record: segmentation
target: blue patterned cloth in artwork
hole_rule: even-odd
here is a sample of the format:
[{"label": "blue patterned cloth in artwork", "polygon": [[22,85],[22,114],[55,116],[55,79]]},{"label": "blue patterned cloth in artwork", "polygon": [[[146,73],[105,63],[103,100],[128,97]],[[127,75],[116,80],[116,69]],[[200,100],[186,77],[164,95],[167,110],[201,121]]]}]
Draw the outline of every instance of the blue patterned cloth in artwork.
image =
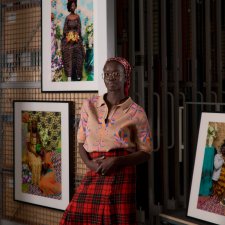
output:
[{"label": "blue patterned cloth in artwork", "polygon": [[202,170],[201,180],[200,185],[199,195],[202,196],[208,196],[212,194],[212,184],[213,184],[212,180],[212,176],[213,172],[214,164],[215,148],[212,146],[213,147],[208,147],[208,145],[205,149],[203,165]]},{"label": "blue patterned cloth in artwork", "polygon": [[93,48],[87,48],[86,53],[85,65],[85,69],[88,75],[87,80],[89,81],[93,81],[94,79],[94,55]]}]

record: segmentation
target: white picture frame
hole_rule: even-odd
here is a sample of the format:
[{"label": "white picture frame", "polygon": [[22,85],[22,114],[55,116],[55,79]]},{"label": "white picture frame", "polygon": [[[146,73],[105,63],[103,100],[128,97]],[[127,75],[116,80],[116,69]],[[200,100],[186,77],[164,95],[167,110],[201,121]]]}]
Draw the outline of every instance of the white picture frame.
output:
[{"label": "white picture frame", "polygon": [[[109,56],[114,56],[115,52],[115,43],[114,12],[114,0],[77,0],[77,14],[80,15],[81,21],[81,25],[84,23],[82,14],[86,16],[85,5],[89,4],[93,4],[93,16],[89,12],[87,24],[93,22],[93,75],[91,79],[87,80],[82,80],[87,78],[87,76],[83,76],[81,81],[53,81],[53,73],[51,68],[54,63],[52,63],[51,40],[51,14],[53,10],[51,3],[51,0],[42,0],[42,76],[41,80],[42,92],[81,92],[85,91],[89,92],[95,92],[100,91],[100,93],[104,93],[106,89],[103,81],[101,76],[103,67],[106,60]],[[62,4],[64,8],[63,12],[62,20],[65,20],[65,16],[70,13],[68,11],[66,15],[65,4],[66,0],[54,0],[60,5],[59,10]],[[85,35],[85,26],[83,24],[82,30],[82,35]],[[63,21],[61,21],[61,30],[62,28]],[[85,56],[87,58],[87,50]]]},{"label": "white picture frame", "polygon": [[[202,112],[201,118],[198,138],[196,154],[190,196],[187,215],[202,220],[210,222],[221,225],[225,224],[225,206],[221,204],[221,201],[219,196],[215,190],[215,181],[214,177],[215,165],[215,157],[219,152],[220,146],[224,143],[225,119],[225,114],[221,113],[212,113]],[[211,141],[213,137],[213,141]]]},{"label": "white picture frame", "polygon": [[[65,210],[71,199],[73,192],[73,186],[72,182],[73,178],[73,153],[72,149],[73,137],[71,138],[72,133],[71,102],[26,101],[14,101],[14,185],[14,200],[42,206],[61,210]],[[37,128],[39,133],[39,143],[41,143],[39,149],[37,147],[32,150],[29,146],[38,146],[33,144],[33,139],[31,142],[31,132],[29,127],[33,126],[33,120],[37,124]]]}]

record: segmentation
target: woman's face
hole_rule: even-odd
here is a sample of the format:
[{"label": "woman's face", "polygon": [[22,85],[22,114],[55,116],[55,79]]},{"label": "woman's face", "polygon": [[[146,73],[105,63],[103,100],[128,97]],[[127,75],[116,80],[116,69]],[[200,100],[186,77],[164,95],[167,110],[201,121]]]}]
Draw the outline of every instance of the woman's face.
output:
[{"label": "woman's face", "polygon": [[54,19],[54,15],[55,14],[51,13],[51,18],[52,22]]},{"label": "woman's face", "polygon": [[223,146],[222,145],[221,150],[222,155],[225,155],[225,146]]},{"label": "woman's face", "polygon": [[119,91],[124,90],[125,77],[124,68],[121,64],[115,61],[111,61],[111,62],[106,63],[103,70],[103,76],[104,80],[107,90],[111,92],[114,91]]},{"label": "woman's face", "polygon": [[76,5],[73,1],[70,8],[71,13],[72,12],[74,12],[76,8]]}]

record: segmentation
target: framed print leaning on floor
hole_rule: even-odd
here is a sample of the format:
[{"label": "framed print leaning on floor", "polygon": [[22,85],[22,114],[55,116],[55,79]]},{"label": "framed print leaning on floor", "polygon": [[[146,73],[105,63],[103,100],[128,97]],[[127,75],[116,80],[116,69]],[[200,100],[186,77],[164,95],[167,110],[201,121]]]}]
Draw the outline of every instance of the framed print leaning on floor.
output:
[{"label": "framed print leaning on floor", "polygon": [[[111,34],[110,29],[114,32],[114,28],[108,28],[109,15],[107,15],[107,1],[89,0],[42,0],[42,92],[48,92],[53,91],[58,92],[71,91],[69,92],[84,91],[98,91],[98,83],[100,80],[103,66],[101,62],[106,60],[109,47],[107,34]],[[111,43],[110,45],[115,45]]]},{"label": "framed print leaning on floor", "polygon": [[43,101],[36,102],[26,101],[14,101],[14,184],[14,199],[20,201],[61,210],[65,210],[66,207],[71,199],[72,194],[73,158],[73,154],[71,150],[73,143],[71,136],[73,132],[71,128],[71,102],[51,102]]},{"label": "framed print leaning on floor", "polygon": [[203,220],[217,224],[224,224],[225,218],[225,114],[221,113],[202,113],[199,131],[196,155],[194,167],[194,171],[192,181],[191,190],[188,209],[188,216],[194,217]]}]

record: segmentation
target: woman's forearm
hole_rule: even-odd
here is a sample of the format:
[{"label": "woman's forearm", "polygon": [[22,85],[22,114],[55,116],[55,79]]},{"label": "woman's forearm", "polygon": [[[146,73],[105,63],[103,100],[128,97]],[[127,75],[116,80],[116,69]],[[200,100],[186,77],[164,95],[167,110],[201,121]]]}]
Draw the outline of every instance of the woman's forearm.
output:
[{"label": "woman's forearm", "polygon": [[84,143],[79,143],[79,152],[82,159],[84,163],[88,166],[88,164],[90,160],[90,159],[86,150],[84,149],[83,144]]},{"label": "woman's forearm", "polygon": [[87,152],[84,148],[83,145],[84,145],[83,143],[79,143],[79,152],[82,159],[86,166],[90,169],[94,171],[97,171],[98,165],[96,162],[91,159],[90,158]]},{"label": "woman's forearm", "polygon": [[121,167],[128,166],[132,166],[140,164],[149,160],[150,158],[150,154],[143,151],[137,151],[139,152],[135,152],[125,156],[119,156],[116,161],[117,161],[116,163],[119,167],[123,166]]},{"label": "woman's forearm", "polygon": [[[112,157],[114,158],[114,164],[113,162],[114,167],[118,167],[133,166],[140,164],[149,160],[150,156],[150,154],[143,151],[138,151],[125,156]],[[84,143],[79,143],[79,152],[82,159],[86,166],[90,169],[98,172],[99,169],[101,173],[101,168],[100,164],[106,160],[108,159],[101,159],[94,161],[90,159],[86,150],[84,149],[83,144]]]}]

